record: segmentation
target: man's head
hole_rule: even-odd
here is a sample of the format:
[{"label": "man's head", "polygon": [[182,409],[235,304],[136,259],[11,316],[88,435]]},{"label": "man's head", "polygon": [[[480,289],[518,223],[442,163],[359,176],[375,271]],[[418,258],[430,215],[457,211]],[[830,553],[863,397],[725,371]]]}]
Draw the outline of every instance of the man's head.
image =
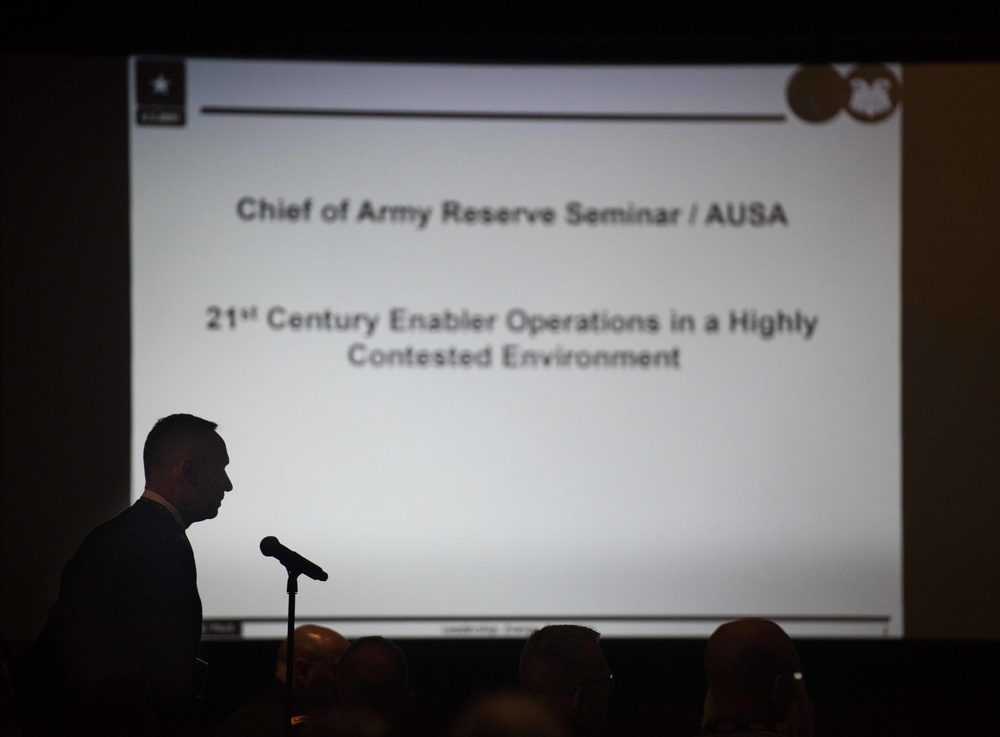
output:
[{"label": "man's head", "polygon": [[801,677],[798,655],[790,638],[776,623],[764,619],[741,619],[721,625],[709,638],[705,654],[705,666],[708,683],[704,720],[707,727],[727,723],[759,723],[773,729],[787,718],[797,689],[797,678]]},{"label": "man's head", "polygon": [[342,705],[362,707],[372,710],[387,719],[394,733],[399,733],[413,706],[413,693],[410,688],[408,665],[405,655],[399,647],[385,637],[372,636],[357,639],[347,648],[338,665],[336,677],[338,698]]},{"label": "man's head", "polygon": [[[298,697],[317,704],[329,704],[332,700],[336,666],[349,645],[349,641],[334,630],[316,625],[308,624],[297,627],[294,633],[293,666],[293,689]],[[287,639],[280,644],[277,657],[275,677],[282,682],[286,682],[287,666]]]},{"label": "man's head", "polygon": [[600,734],[606,727],[613,679],[599,643],[599,633],[587,627],[563,624],[547,626],[534,632],[524,646],[520,660],[520,679],[522,690],[527,694],[543,699],[566,724],[573,734],[582,737],[590,737]]},{"label": "man's head", "polygon": [[144,447],[143,458],[147,489],[159,494],[176,507],[187,524],[216,517],[224,495],[233,488],[225,469],[229,462],[226,444],[215,431],[215,423],[187,414],[175,414],[158,420],[148,435]]}]

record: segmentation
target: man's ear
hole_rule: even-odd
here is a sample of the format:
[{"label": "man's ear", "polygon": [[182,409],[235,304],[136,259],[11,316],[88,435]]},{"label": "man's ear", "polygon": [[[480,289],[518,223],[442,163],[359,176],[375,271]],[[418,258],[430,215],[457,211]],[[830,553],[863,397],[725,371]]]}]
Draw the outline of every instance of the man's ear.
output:
[{"label": "man's ear", "polygon": [[308,660],[306,658],[296,657],[293,662],[293,675],[292,679],[293,689],[307,686],[309,682],[311,674]]},{"label": "man's ear", "polygon": [[197,479],[197,465],[196,460],[192,457],[188,456],[183,458],[180,463],[180,470],[181,476],[185,483],[190,486],[195,486]]},{"label": "man's ear", "polygon": [[782,720],[786,717],[793,701],[794,689],[794,680],[788,676],[781,674],[777,674],[772,681],[771,693],[771,697],[777,717]]}]

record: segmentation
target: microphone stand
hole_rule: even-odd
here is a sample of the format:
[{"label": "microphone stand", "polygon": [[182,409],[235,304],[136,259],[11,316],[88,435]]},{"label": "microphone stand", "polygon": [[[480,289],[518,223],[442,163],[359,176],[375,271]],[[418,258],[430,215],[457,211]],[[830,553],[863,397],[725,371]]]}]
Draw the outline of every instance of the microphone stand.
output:
[{"label": "microphone stand", "polygon": [[285,704],[285,725],[284,734],[289,737],[291,730],[291,722],[293,715],[294,665],[295,599],[298,590],[297,577],[303,573],[316,580],[325,581],[329,576],[315,564],[281,545],[276,537],[270,536],[261,540],[260,547],[261,553],[268,557],[274,557],[285,567],[288,577],[286,590],[288,595],[288,607],[286,653]]},{"label": "microphone stand", "polygon": [[285,694],[285,711],[284,734],[289,737],[291,733],[291,721],[293,716],[294,660],[295,601],[295,597],[298,589],[297,582],[298,573],[293,573],[292,568],[287,568],[288,573],[287,586],[288,603],[286,665]]}]

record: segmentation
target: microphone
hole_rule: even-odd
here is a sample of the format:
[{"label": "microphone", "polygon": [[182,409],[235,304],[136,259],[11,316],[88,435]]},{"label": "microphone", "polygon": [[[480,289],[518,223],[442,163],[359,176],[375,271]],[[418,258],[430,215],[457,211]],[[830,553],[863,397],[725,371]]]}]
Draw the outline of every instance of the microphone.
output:
[{"label": "microphone", "polygon": [[295,552],[281,544],[275,536],[269,536],[262,539],[260,543],[260,549],[263,555],[275,558],[287,568],[290,575],[304,574],[315,580],[324,581],[328,580],[328,574],[317,565]]}]

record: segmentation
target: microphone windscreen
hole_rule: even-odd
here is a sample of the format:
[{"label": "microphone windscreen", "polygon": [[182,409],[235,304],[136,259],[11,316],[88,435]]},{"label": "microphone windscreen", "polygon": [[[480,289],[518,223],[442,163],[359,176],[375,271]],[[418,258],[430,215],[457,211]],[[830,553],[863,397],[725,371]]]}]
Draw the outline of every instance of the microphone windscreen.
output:
[{"label": "microphone windscreen", "polygon": [[267,536],[262,539],[259,546],[261,551],[265,556],[274,557],[280,548],[280,544],[277,538],[273,536]]}]

